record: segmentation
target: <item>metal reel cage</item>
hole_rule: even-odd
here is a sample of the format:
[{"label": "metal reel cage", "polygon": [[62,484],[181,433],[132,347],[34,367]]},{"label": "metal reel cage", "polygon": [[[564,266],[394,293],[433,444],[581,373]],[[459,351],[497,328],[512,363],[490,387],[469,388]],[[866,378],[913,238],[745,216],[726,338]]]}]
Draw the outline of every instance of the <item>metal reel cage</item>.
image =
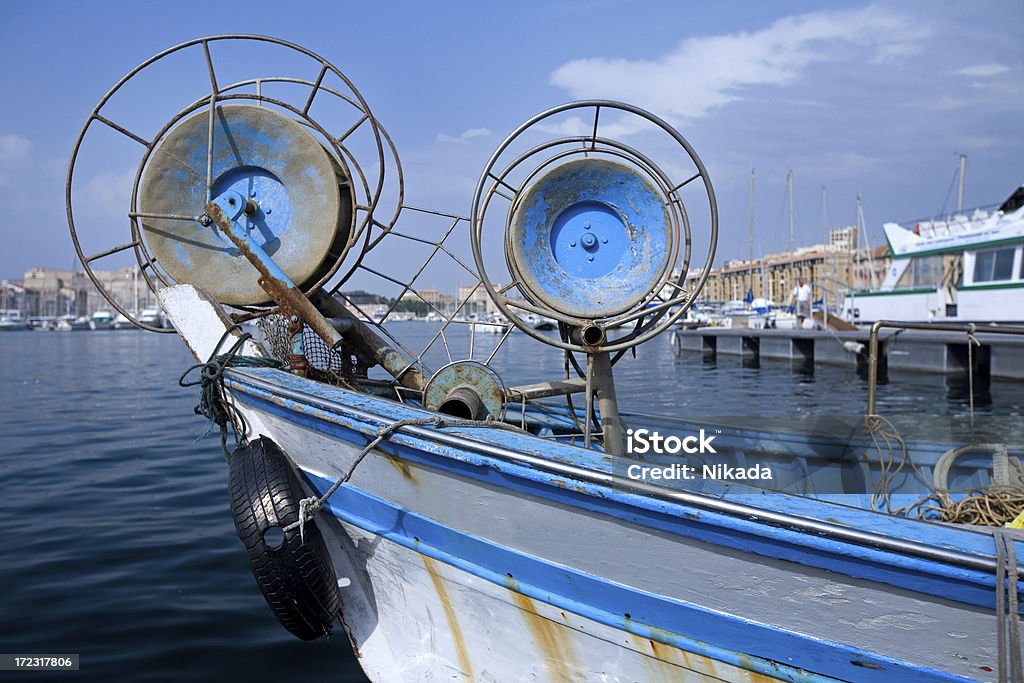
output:
[{"label": "metal reel cage", "polygon": [[[709,275],[717,243],[718,226],[717,203],[707,171],[692,147],[672,126],[652,114],[632,105],[602,100],[589,100],[561,105],[541,113],[522,124],[504,140],[489,160],[476,186],[470,215],[473,256],[484,287],[500,311],[519,329],[538,340],[569,351],[592,353],[598,351],[617,352],[616,361],[625,350],[658,335],[686,313]],[[522,269],[511,254],[510,236],[516,216],[532,185],[560,166],[575,159],[603,159],[626,166],[657,189],[672,231],[665,263],[648,292],[625,311],[601,315],[568,314],[537,300],[537,295],[525,284]],[[646,155],[620,141],[601,135],[602,111],[622,114],[624,119],[605,125],[629,132],[642,125],[666,134],[683,163],[672,162],[673,175]],[[697,180],[704,186],[710,223],[706,262],[690,291],[684,286],[689,268],[692,246],[690,219],[679,192]],[[512,150],[528,145],[526,139],[561,130],[551,120],[558,115],[583,112],[589,133],[550,138],[517,154]],[[506,245],[504,266],[512,278],[508,284],[497,288],[489,275],[487,245],[496,243],[499,228],[503,233],[500,241]],[[531,314],[557,319],[563,332],[559,340],[536,332],[525,317]],[[503,218],[493,219],[492,202],[505,201],[509,207]],[[689,168],[688,175],[680,174],[677,168]]]},{"label": "metal reel cage", "polygon": [[[116,83],[91,112],[77,138],[70,159],[66,185],[66,201],[69,226],[76,252],[88,276],[110,305],[138,327],[157,332],[173,332],[144,323],[106,288],[93,271],[94,262],[131,250],[149,288],[154,292],[175,282],[154,256],[139,221],[150,219],[200,222],[203,207],[197,206],[193,215],[147,214],[139,211],[140,184],[154,151],[183,120],[205,108],[209,113],[206,186],[208,195],[215,179],[211,177],[214,119],[224,104],[247,104],[271,108],[294,119],[318,139],[351,184],[353,197],[353,228],[349,231],[343,251],[307,291],[327,286],[352,251],[356,251],[348,270],[328,290],[333,294],[398,218],[404,195],[404,179],[395,146],[351,81],[326,59],[298,45],[270,37],[246,35],[220,35],[191,40],[165,50],[137,66]],[[87,254],[75,221],[74,187],[81,148],[98,123],[145,148],[134,174],[129,212],[130,241]],[[161,129],[148,138],[106,116],[105,107],[130,82],[172,55],[179,55],[200,49],[207,68],[209,92],[180,109]],[[256,76],[220,86],[211,45],[230,45],[252,50],[257,43],[282,49],[289,57],[311,62],[311,79],[286,76]],[[350,115],[345,127],[331,128],[317,121],[310,111],[320,93],[334,98]],[[346,143],[360,128],[374,158],[358,160]],[[292,88],[288,99],[268,96],[263,91],[267,85]],[[385,193],[396,195],[393,212],[384,208]],[[251,313],[268,310],[261,307],[237,306]],[[328,77],[341,85],[324,83]]]}]

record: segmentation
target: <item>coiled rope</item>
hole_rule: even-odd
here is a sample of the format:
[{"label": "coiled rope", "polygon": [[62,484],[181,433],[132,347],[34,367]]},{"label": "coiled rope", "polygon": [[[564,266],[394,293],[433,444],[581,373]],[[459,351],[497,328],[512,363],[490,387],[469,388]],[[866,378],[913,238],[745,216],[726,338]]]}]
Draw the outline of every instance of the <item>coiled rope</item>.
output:
[{"label": "coiled rope", "polygon": [[[228,426],[230,421],[235,429],[235,446],[239,445],[243,434],[247,433],[248,427],[244,417],[230,401],[223,385],[223,376],[228,367],[263,367],[284,368],[283,363],[275,359],[261,356],[246,356],[239,353],[246,341],[252,339],[252,334],[244,331],[226,352],[218,354],[219,350],[233,332],[242,330],[239,324],[234,324],[226,329],[208,360],[190,367],[179,378],[179,386],[186,388],[200,386],[200,401],[194,408],[194,413],[205,417],[220,429],[220,440],[225,459],[231,459],[227,446]],[[199,379],[187,381],[188,375],[199,369]]]}]

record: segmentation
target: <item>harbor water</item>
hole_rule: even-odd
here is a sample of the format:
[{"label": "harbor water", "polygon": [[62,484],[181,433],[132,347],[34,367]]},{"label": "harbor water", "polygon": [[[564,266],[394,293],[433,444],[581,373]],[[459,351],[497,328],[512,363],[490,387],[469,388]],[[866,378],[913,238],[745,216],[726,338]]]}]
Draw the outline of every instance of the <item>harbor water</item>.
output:
[{"label": "harbor water", "polygon": [[[179,388],[178,377],[193,361],[177,336],[124,331],[61,334],[35,331],[0,334],[0,413],[3,417],[1,524],[5,541],[0,563],[0,651],[29,654],[81,654],[78,674],[32,673],[23,678],[36,681],[73,677],[78,681],[145,680],[365,680],[342,632],[310,644],[296,640],[279,626],[259,593],[231,521],[226,492],[227,470],[217,437],[193,411],[198,390]],[[855,415],[863,412],[867,385],[852,369],[826,366],[807,368],[780,361],[762,361],[760,368],[744,368],[739,358],[721,357],[711,364],[691,355],[675,356],[663,334],[614,367],[622,409],[692,417],[712,415]],[[970,409],[964,382],[937,375],[894,373],[878,395],[880,414],[962,416]],[[561,354],[517,332],[494,359],[496,367],[508,385],[557,378],[562,372]],[[979,415],[1020,416],[1024,410],[1021,384],[996,380],[974,400]],[[396,323],[395,334],[412,348],[421,349],[434,329],[424,323]],[[464,329],[448,335],[454,358],[469,350]],[[499,335],[478,335],[474,343],[478,358],[500,339]],[[440,342],[428,356],[435,368],[447,359]]]}]

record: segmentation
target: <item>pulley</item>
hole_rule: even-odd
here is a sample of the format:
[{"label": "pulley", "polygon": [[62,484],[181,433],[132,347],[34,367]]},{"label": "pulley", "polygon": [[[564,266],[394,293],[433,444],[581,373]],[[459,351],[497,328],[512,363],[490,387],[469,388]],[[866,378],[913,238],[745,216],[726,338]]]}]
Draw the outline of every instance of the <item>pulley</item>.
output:
[{"label": "pulley", "polygon": [[[139,312],[114,294],[114,289],[93,270],[101,260],[132,254],[147,285],[154,291],[171,284],[188,283],[201,287],[222,303],[240,308],[268,304],[271,300],[257,282],[258,272],[203,211],[214,200],[303,293],[322,286],[332,294],[359,265],[367,251],[391,228],[401,211],[404,183],[395,147],[351,82],[323,57],[295,44],[264,36],[224,35],[193,39],[158,53],[129,72],[101,99],[85,122],[72,152],[66,188],[69,229],[84,270],[111,306],[139,327],[167,333],[138,319]],[[96,247],[95,241],[110,239],[110,219],[95,220],[96,208],[80,206],[95,199],[88,190],[98,177],[122,177],[121,162],[86,140],[101,139],[111,131],[143,147],[125,210],[131,235]],[[200,77],[199,99],[183,102],[156,126],[144,115],[154,103],[138,99],[167,95],[166,63],[188,64],[189,57],[207,67]],[[396,181],[387,192],[397,200],[391,215],[382,211],[386,172]],[[267,67],[279,75],[252,73],[267,57],[280,59]],[[319,112],[330,112],[330,120],[321,120]],[[338,277],[344,260],[349,268]]]},{"label": "pulley", "polygon": [[[242,104],[218,106],[213,120],[212,185],[209,190],[212,199],[227,198],[225,204],[237,207],[231,219],[242,225],[286,274],[302,289],[316,282],[343,258],[353,226],[353,188],[348,176],[318,140],[295,120],[268,108]],[[210,224],[202,209],[207,200],[208,114],[202,111],[184,120],[167,135],[154,152],[146,168],[139,193],[140,223],[154,257],[175,281],[200,285],[220,302],[236,306],[268,303],[267,293],[257,284],[259,274],[237,248]],[[150,216],[197,214],[198,219],[193,222]]]},{"label": "pulley", "polygon": [[567,162],[550,169],[528,187],[517,207],[509,230],[506,251],[515,274],[529,300],[566,315],[584,319],[598,319],[624,313],[643,301],[662,278],[671,261],[673,240],[672,228],[665,204],[652,183],[626,165],[596,157]]},{"label": "pulley", "polygon": [[[638,107],[616,102],[596,100],[565,104],[536,115],[512,132],[499,146],[483,170],[474,195],[470,218],[473,253],[482,284],[495,305],[516,327],[540,341],[568,350],[590,353],[618,352],[658,335],[686,313],[709,275],[717,243],[717,204],[706,168],[688,143],[670,124]],[[692,243],[690,217],[681,194],[687,186],[704,189],[695,198],[708,222],[706,262],[696,277],[688,278]],[[632,134],[642,130],[667,160],[662,163],[617,139],[602,136],[602,125]],[[502,230],[508,283],[496,287],[502,276],[485,245],[495,242],[494,231]],[[560,338],[540,334],[526,317],[538,315],[554,318],[562,325]],[[552,136],[552,131],[576,130],[576,135]],[[620,118],[604,124],[610,115]]]}]

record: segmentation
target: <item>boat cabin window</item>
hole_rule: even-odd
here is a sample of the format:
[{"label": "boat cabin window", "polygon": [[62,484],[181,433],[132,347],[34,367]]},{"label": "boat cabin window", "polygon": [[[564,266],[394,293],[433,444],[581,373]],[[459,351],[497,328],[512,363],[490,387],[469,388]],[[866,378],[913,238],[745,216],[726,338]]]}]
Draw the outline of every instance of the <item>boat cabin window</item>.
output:
[{"label": "boat cabin window", "polygon": [[998,209],[1005,214],[1011,213],[1021,208],[1024,204],[1024,186],[1020,186]]},{"label": "boat cabin window", "polygon": [[973,280],[975,283],[992,281],[1009,280],[1013,279],[1013,268],[1015,248],[1007,248],[981,251],[976,254]]},{"label": "boat cabin window", "polygon": [[943,271],[943,263],[941,255],[913,257],[910,265],[900,278],[896,288],[915,288],[936,286],[941,282]]}]

